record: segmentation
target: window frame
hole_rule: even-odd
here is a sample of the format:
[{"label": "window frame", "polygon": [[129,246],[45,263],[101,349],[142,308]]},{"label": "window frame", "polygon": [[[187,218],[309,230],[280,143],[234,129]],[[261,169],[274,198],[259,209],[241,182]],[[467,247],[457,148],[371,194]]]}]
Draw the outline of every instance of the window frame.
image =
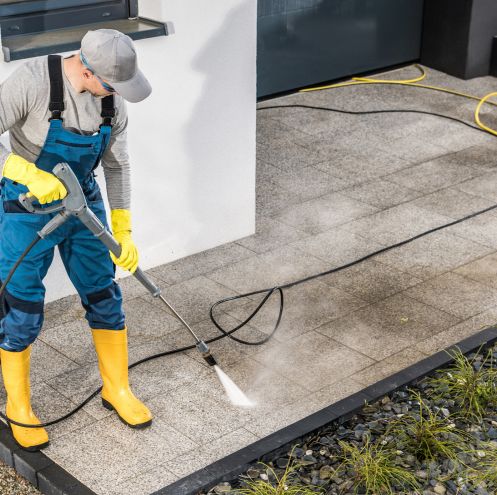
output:
[{"label": "window frame", "polygon": [[7,38],[11,36],[35,34],[99,22],[110,22],[121,19],[134,18],[138,17],[138,0],[26,0],[21,2],[0,4],[0,26],[2,38]]},{"label": "window frame", "polygon": [[[76,50],[80,48],[81,40],[88,31],[102,28],[115,29],[129,36],[135,41],[153,37],[168,36],[174,32],[174,25],[170,22],[161,21],[139,16],[137,0],[80,0],[79,6],[73,5],[77,0],[64,0],[63,8],[52,11],[26,13],[26,8],[16,16],[0,16],[0,39],[1,53],[5,62]],[[113,15],[101,16],[102,9],[110,5],[121,7]],[[17,28],[7,32],[7,22],[12,23],[18,22]],[[36,5],[36,0],[23,0],[24,7]],[[20,21],[24,18],[31,18],[31,23],[28,27]],[[48,6],[54,5],[51,0],[43,0],[44,4]],[[51,13],[58,16],[57,23],[50,17]],[[88,9],[85,15],[81,15],[82,9]],[[71,16],[71,22],[67,22],[68,12]],[[10,0],[10,6],[14,5],[14,0]],[[81,2],[86,3],[83,8]],[[61,26],[60,19],[64,21]],[[94,1],[100,1],[100,5]],[[2,6],[0,3],[0,15]]]}]

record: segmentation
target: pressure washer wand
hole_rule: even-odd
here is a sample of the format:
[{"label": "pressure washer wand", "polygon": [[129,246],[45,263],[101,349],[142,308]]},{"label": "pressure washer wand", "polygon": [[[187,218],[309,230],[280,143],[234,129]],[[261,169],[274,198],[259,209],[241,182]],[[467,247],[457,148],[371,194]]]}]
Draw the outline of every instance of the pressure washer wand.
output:
[{"label": "pressure washer wand", "polygon": [[[32,213],[43,214],[58,212],[59,214],[51,220],[49,229],[43,233],[43,237],[54,230],[71,216],[75,216],[118,258],[121,253],[121,247],[97,217],[87,206],[86,199],[79,183],[74,173],[67,163],[59,163],[52,171],[58,177],[64,185],[68,193],[59,205],[47,208],[37,208],[32,205],[33,198],[21,194],[19,200],[26,209]],[[154,284],[138,266],[133,274],[136,279],[147,289],[154,298],[159,298],[190,333],[196,341],[196,347],[208,365],[213,366],[217,364],[206,343],[200,339],[187,323],[161,294],[161,289]]]}]

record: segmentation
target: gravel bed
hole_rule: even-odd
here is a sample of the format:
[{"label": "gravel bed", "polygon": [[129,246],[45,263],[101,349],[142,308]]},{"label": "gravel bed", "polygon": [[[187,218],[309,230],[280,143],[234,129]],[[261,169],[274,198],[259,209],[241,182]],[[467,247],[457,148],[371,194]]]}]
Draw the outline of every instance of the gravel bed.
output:
[{"label": "gravel bed", "polygon": [[20,476],[10,467],[0,461],[0,495],[40,495],[40,492],[28,481]]},{"label": "gravel bed", "polygon": [[[296,494],[320,493],[330,495],[375,494],[382,493],[436,495],[497,495],[497,403],[487,406],[481,417],[467,417],[452,391],[448,394],[446,386],[436,385],[430,379],[454,375],[448,368],[439,370],[409,386],[402,387],[374,403],[365,405],[360,412],[346,420],[336,420],[318,431],[308,434],[301,443],[292,446],[285,454],[266,465],[259,463],[252,465],[239,479],[217,485],[208,494],[232,494],[245,493],[267,495],[285,493],[287,488],[275,489],[288,466],[292,469],[286,487],[301,486],[303,491],[291,491]],[[417,487],[397,483],[384,492],[367,489],[363,483],[353,482],[359,478],[353,464],[343,461],[352,458],[347,446],[364,451],[373,445],[375,456],[387,451],[392,465],[410,473],[414,476]],[[430,419],[444,430],[439,437],[450,446],[454,446],[452,453],[457,453],[457,457],[435,455],[430,458],[420,453],[419,436],[407,434],[413,424],[425,424]],[[468,355],[469,370],[495,370],[497,359],[497,344],[491,349]],[[260,484],[260,491],[247,491],[245,480]],[[476,481],[476,473],[493,472],[494,477]],[[497,398],[497,375],[490,375],[493,393]]]}]

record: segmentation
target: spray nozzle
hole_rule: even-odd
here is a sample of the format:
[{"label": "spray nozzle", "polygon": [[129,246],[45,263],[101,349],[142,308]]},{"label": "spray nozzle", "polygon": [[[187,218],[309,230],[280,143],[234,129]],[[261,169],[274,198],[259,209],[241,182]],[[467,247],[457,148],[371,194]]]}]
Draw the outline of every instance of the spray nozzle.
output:
[{"label": "spray nozzle", "polygon": [[213,366],[217,365],[217,363],[215,359],[210,352],[209,348],[205,342],[203,341],[199,341],[196,346],[198,351],[202,354],[202,356],[209,366]]}]

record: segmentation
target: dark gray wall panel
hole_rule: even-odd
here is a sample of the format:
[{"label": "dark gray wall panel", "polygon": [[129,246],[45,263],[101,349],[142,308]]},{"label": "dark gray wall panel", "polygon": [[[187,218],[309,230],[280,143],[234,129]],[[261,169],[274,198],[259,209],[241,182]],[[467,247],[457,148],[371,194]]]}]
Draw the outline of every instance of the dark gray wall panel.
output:
[{"label": "dark gray wall panel", "polygon": [[497,34],[497,0],[438,0],[436,1],[427,1],[424,10],[424,26],[422,42],[421,60],[423,64],[436,69],[464,79],[488,75],[490,71],[493,39]]},{"label": "dark gray wall panel", "polygon": [[259,97],[337,78],[418,59],[420,54],[423,0],[258,0],[258,93]]}]

